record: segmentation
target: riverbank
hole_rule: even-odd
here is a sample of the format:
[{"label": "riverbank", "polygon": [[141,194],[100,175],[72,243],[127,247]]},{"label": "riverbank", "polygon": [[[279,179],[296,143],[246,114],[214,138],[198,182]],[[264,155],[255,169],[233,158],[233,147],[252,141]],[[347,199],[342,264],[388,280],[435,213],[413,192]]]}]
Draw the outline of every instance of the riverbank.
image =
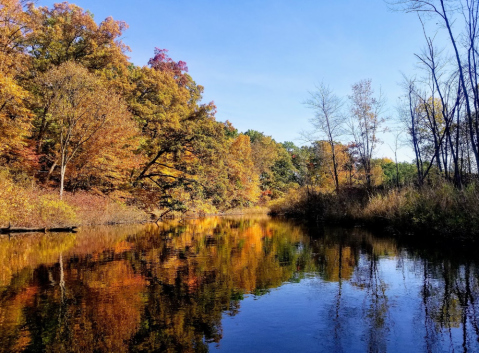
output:
[{"label": "riverbank", "polygon": [[462,240],[466,239],[473,240],[479,239],[479,196],[478,187],[472,184],[462,190],[458,190],[448,183],[441,183],[437,185],[418,188],[412,187],[406,187],[399,189],[378,189],[370,191],[359,188],[342,189],[339,193],[331,191],[314,191],[303,189],[287,195],[284,199],[274,202],[270,206],[272,215],[283,215],[287,217],[300,218],[332,224],[351,225],[364,225],[370,227],[376,227],[385,228],[401,234],[412,234],[416,237],[436,237]]},{"label": "riverbank", "polygon": [[131,197],[127,200],[118,193],[106,195],[93,191],[88,192],[82,191],[74,193],[65,192],[62,200],[59,199],[58,191],[36,185],[30,180],[15,180],[4,175],[0,175],[0,230],[9,228],[38,229],[44,230],[96,225],[131,224],[137,223],[154,222],[159,220],[161,215],[164,215],[163,219],[172,218],[195,218],[218,215],[222,216],[264,214],[269,213],[269,208],[258,206],[246,208],[235,208],[219,213],[210,213],[191,211],[184,213],[178,211],[166,212],[162,210],[147,211],[131,204]]},{"label": "riverbank", "polygon": [[104,195],[84,192],[66,193],[61,201],[56,190],[40,187],[28,180],[20,181],[5,177],[0,177],[0,227],[52,228],[106,224],[133,223],[143,222],[149,219],[147,213],[137,207],[128,205],[118,197],[109,197]]}]

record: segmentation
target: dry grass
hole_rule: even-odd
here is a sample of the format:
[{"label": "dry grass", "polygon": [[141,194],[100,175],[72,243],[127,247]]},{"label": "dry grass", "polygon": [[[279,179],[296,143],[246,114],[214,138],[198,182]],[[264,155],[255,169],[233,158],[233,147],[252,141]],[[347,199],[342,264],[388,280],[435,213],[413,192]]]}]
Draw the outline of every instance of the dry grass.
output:
[{"label": "dry grass", "polygon": [[78,220],[74,208],[64,201],[59,200],[58,194],[42,190],[26,182],[22,183],[15,182],[3,171],[0,175],[0,226],[4,227],[9,225],[14,226],[37,227],[56,227],[69,226],[78,224]]},{"label": "dry grass", "polygon": [[462,190],[458,190],[448,183],[442,183],[433,187],[425,187],[421,189],[410,187],[399,191],[393,190],[385,195],[374,195],[364,210],[362,217],[366,220],[372,222],[379,218],[398,227],[444,234],[457,233],[471,235],[479,234],[479,193],[476,185],[471,185]]},{"label": "dry grass", "polygon": [[272,214],[281,214],[337,223],[354,222],[388,225],[404,230],[444,235],[457,234],[472,236],[479,235],[479,189],[477,185],[471,185],[461,191],[456,189],[450,184],[445,182],[432,186],[427,186],[420,189],[409,187],[401,189],[377,190],[369,193],[360,189],[351,189],[343,190],[338,194],[329,191],[317,190],[313,192],[302,189],[270,204]]},{"label": "dry grass", "polygon": [[148,218],[145,212],[134,206],[128,206],[122,203],[113,200],[107,196],[95,195],[84,192],[77,192],[79,193],[71,194],[67,193],[65,199],[75,210],[81,225],[121,224],[124,223],[137,223],[145,221]]},{"label": "dry grass", "polygon": [[142,210],[132,206],[127,206],[106,196],[94,195],[83,192],[74,194],[66,193],[63,200],[60,200],[57,190],[43,189],[37,186],[26,178],[22,180],[14,180],[4,171],[0,171],[0,227],[6,227],[10,225],[14,227],[60,227],[78,225],[114,224],[123,223],[136,223],[146,220],[147,216]]},{"label": "dry grass", "polygon": [[366,203],[367,195],[362,189],[344,189],[338,194],[329,189],[313,189],[301,188],[287,193],[284,198],[271,202],[269,206],[273,215],[283,215],[296,217],[313,219],[319,221],[338,222],[346,220],[353,220],[358,219],[358,216]]}]

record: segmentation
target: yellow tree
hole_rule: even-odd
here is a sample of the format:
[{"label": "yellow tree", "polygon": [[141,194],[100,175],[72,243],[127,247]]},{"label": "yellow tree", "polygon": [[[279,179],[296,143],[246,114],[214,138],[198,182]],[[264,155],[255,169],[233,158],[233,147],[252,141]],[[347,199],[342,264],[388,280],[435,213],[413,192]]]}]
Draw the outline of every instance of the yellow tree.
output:
[{"label": "yellow tree", "polygon": [[266,136],[262,133],[253,130],[249,130],[245,133],[251,138],[251,144],[252,154],[254,162],[254,167],[257,174],[261,176],[262,174],[270,172],[271,168],[277,159],[278,157],[278,150],[277,143],[270,136]]},{"label": "yellow tree", "polygon": [[24,138],[30,128],[30,111],[26,108],[25,103],[29,96],[28,92],[19,85],[16,80],[17,75],[24,69],[24,65],[25,57],[22,44],[26,31],[26,16],[21,2],[17,0],[0,0],[0,154],[8,153],[14,150],[20,150],[24,145]]},{"label": "yellow tree", "polygon": [[125,52],[131,50],[120,39],[122,34],[128,27],[124,21],[117,21],[110,17],[98,24],[93,20],[93,15],[74,4],[63,2],[54,4],[52,9],[46,7],[36,7],[30,3],[27,11],[29,32],[26,37],[25,43],[31,58],[33,70],[45,72],[53,66],[57,66],[68,61],[73,61],[80,63],[91,71],[109,71],[116,74],[126,70],[128,64]]},{"label": "yellow tree", "polygon": [[[123,88],[127,79],[128,57],[124,54],[130,50],[120,39],[123,32],[127,29],[127,24],[121,21],[115,21],[110,16],[97,25],[92,14],[73,4],[64,2],[55,4],[52,8],[44,7],[36,7],[30,3],[26,12],[27,20],[27,31],[23,42],[25,47],[24,51],[28,53],[28,63],[29,69],[21,76],[24,84],[30,91],[35,92],[32,82],[39,72],[43,73],[68,61],[72,61],[81,65],[90,71],[106,77],[112,85]],[[38,141],[37,152],[45,152],[43,146],[44,136],[49,127],[48,110],[41,109],[34,120],[34,139]]]},{"label": "yellow tree", "polygon": [[256,171],[253,159],[253,153],[250,142],[249,136],[244,135],[240,135],[231,141],[227,163],[228,177],[230,185],[229,184],[227,195],[228,203],[234,206],[241,206],[249,203],[253,203],[257,202],[260,194],[259,183],[259,176]]},{"label": "yellow tree", "polygon": [[262,133],[254,130],[249,130],[244,133],[250,137],[252,158],[254,163],[254,168],[260,179],[260,185],[263,197],[279,198],[285,191],[294,186],[294,168],[291,156],[282,144],[278,143],[270,136],[266,136]]},{"label": "yellow tree", "polygon": [[339,143],[334,143],[334,151],[329,141],[315,141],[314,147],[318,168],[319,181],[319,186],[329,188],[334,188],[337,190],[339,186],[344,185],[348,183],[348,167],[351,157],[348,152],[348,147]]},{"label": "yellow tree", "polygon": [[[120,96],[116,95],[100,78],[88,72],[86,68],[72,62],[67,62],[39,76],[37,83],[44,109],[48,111],[48,118],[50,122],[50,128],[47,135],[53,142],[53,148],[55,160],[53,167],[58,164],[60,168],[60,197],[62,197],[67,166],[82,153],[90,151],[93,145],[98,148],[90,158],[94,158],[101,154],[108,143],[117,145],[118,141],[112,140],[118,135],[118,129],[134,132],[134,128],[130,122],[130,115]],[[111,138],[105,144],[105,137]]]}]

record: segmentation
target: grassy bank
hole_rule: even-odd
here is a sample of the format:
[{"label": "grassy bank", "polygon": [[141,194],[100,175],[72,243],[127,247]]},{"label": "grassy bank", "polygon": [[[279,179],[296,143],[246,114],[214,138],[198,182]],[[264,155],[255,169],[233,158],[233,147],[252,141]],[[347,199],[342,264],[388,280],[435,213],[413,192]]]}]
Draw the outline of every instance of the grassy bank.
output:
[{"label": "grassy bank", "polygon": [[10,225],[14,227],[61,227],[77,225],[113,224],[124,223],[134,223],[143,221],[147,219],[146,213],[136,207],[130,206],[106,196],[83,192],[65,194],[61,201],[57,190],[41,188],[27,178],[12,179],[7,173],[0,173],[0,227],[6,227]]},{"label": "grassy bank", "polygon": [[370,191],[352,188],[342,190],[338,193],[318,190],[314,191],[302,189],[289,193],[284,199],[274,202],[270,206],[272,215],[281,214],[287,216],[304,218],[328,223],[355,224],[363,224],[373,226],[386,226],[405,233],[410,232],[420,236],[462,237],[475,238],[479,236],[479,187],[474,184],[470,185],[462,190],[457,190],[450,184],[445,182],[434,186],[426,186],[419,189],[414,187],[407,187],[400,189],[381,189]]}]

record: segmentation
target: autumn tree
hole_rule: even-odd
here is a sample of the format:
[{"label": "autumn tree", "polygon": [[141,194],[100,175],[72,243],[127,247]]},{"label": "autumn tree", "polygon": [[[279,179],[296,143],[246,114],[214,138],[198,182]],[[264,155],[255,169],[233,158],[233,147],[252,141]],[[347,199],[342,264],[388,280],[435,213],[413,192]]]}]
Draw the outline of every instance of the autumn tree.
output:
[{"label": "autumn tree", "polygon": [[227,190],[227,202],[233,207],[250,205],[257,202],[260,194],[259,183],[259,175],[255,172],[252,150],[249,136],[242,134],[231,140],[226,166],[228,171],[228,176],[229,184]]},{"label": "autumn tree", "polygon": [[[440,171],[446,179],[453,180],[457,188],[461,188],[463,183],[464,165],[460,157],[464,154],[464,145],[468,148],[474,159],[473,166],[467,169],[474,170],[479,164],[479,117],[477,113],[479,109],[478,60],[478,46],[477,39],[479,32],[479,3],[475,0],[426,0],[422,1],[414,0],[396,0],[388,2],[394,10],[402,11],[417,14],[422,24],[427,46],[421,55],[416,55],[423,67],[431,78],[432,84],[426,87],[427,93],[426,100],[430,96],[440,100],[445,127],[444,132],[438,142],[436,150],[442,150],[442,167]],[[444,49],[439,50],[432,44],[436,35],[429,35],[425,25],[436,26],[437,31],[444,30],[448,43]],[[439,156],[435,156],[435,164],[438,164]],[[444,58],[438,54],[445,51]],[[450,161],[444,157],[450,157]],[[430,162],[429,167],[434,164]]]},{"label": "autumn tree", "polygon": [[348,175],[348,164],[350,161],[349,151],[347,146],[339,143],[335,143],[334,153],[329,141],[322,140],[314,142],[312,146],[314,155],[310,161],[314,161],[314,166],[316,170],[318,186],[338,190],[338,188],[347,183]]},{"label": "autumn tree", "polygon": [[1,0],[0,3],[0,156],[11,155],[12,152],[16,152],[25,151],[26,143],[26,138],[29,133],[31,113],[27,104],[30,97],[30,93],[20,85],[17,79],[20,73],[26,68],[25,63],[26,57],[23,50],[23,42],[25,34],[28,32],[26,24],[27,18],[23,10],[23,3],[17,0]]},{"label": "autumn tree", "polygon": [[126,53],[130,49],[120,39],[123,33],[128,27],[124,21],[117,21],[110,17],[97,24],[90,12],[86,11],[74,4],[63,2],[54,4],[52,8],[44,7],[36,7],[30,3],[27,11],[29,32],[25,40],[26,48],[31,57],[32,73],[36,71],[44,72],[67,61],[73,61],[84,66],[91,71],[106,71],[109,76],[117,75],[127,68],[128,64]]},{"label": "autumn tree", "polygon": [[278,155],[278,149],[274,140],[271,136],[266,136],[262,133],[254,130],[249,130],[244,133],[250,138],[252,146],[252,152],[255,165],[254,166],[258,175],[263,175],[269,172],[271,167],[277,159]]},{"label": "autumn tree", "polygon": [[350,119],[348,125],[349,131],[353,138],[359,155],[360,162],[364,170],[367,186],[371,187],[371,176],[372,166],[371,161],[376,148],[380,141],[377,133],[382,131],[382,126],[385,120],[382,116],[384,104],[384,98],[380,93],[378,97],[374,97],[374,92],[369,78],[358,82],[352,86],[352,93],[349,97],[350,103]]},{"label": "autumn tree", "polygon": [[331,89],[323,83],[321,83],[314,92],[310,92],[310,98],[305,102],[309,108],[314,109],[315,117],[310,120],[315,129],[313,133],[308,136],[310,140],[313,138],[317,140],[316,134],[319,133],[321,137],[325,137],[330,147],[331,152],[333,177],[335,185],[336,191],[339,191],[338,162],[336,156],[336,146],[338,138],[343,134],[343,129],[344,117],[342,113],[342,109],[343,103],[341,99],[333,93]]},{"label": "autumn tree", "polygon": [[294,182],[294,167],[292,163],[291,158],[282,144],[276,142],[271,136],[267,136],[263,133],[255,130],[250,129],[244,133],[250,138],[255,171],[259,176],[262,191],[264,196],[270,196],[276,199],[293,186]]},{"label": "autumn tree", "polygon": [[[51,141],[53,157],[52,162],[52,171],[57,164],[60,168],[60,198],[63,194],[64,186],[67,167],[82,153],[89,150],[93,154],[90,158],[95,158],[96,154],[101,154],[106,145],[113,144],[120,148],[124,148],[112,139],[103,140],[107,135],[111,138],[117,137],[117,129],[134,131],[132,126],[129,122],[130,116],[121,98],[105,85],[103,80],[92,74],[85,68],[72,62],[67,62],[40,75],[36,81],[43,104],[43,109],[48,112],[47,118],[49,122],[48,137]],[[90,149],[94,144],[98,147],[94,152]]]},{"label": "autumn tree", "polygon": [[[216,179],[221,180],[219,184],[224,185],[226,176],[225,171],[221,171],[228,147],[223,125],[214,120],[215,108],[214,103],[201,104],[203,87],[196,84],[186,72],[173,72],[168,64],[172,62],[169,57],[156,55],[150,62],[151,67],[135,68],[130,69],[130,79],[131,89],[127,99],[130,110],[139,124],[142,142],[139,151],[146,160],[135,174],[135,183],[146,191],[157,192],[158,205],[168,209],[185,210],[194,199],[213,199],[216,192]],[[179,65],[182,71],[186,69],[186,65]],[[159,65],[162,61],[166,65]]]},{"label": "autumn tree", "polygon": [[161,72],[166,73],[175,79],[179,86],[185,86],[191,83],[191,78],[187,75],[188,69],[186,62],[182,61],[175,62],[173,59],[168,56],[168,50],[166,49],[155,48],[154,55],[149,61],[148,65],[155,70]]}]

